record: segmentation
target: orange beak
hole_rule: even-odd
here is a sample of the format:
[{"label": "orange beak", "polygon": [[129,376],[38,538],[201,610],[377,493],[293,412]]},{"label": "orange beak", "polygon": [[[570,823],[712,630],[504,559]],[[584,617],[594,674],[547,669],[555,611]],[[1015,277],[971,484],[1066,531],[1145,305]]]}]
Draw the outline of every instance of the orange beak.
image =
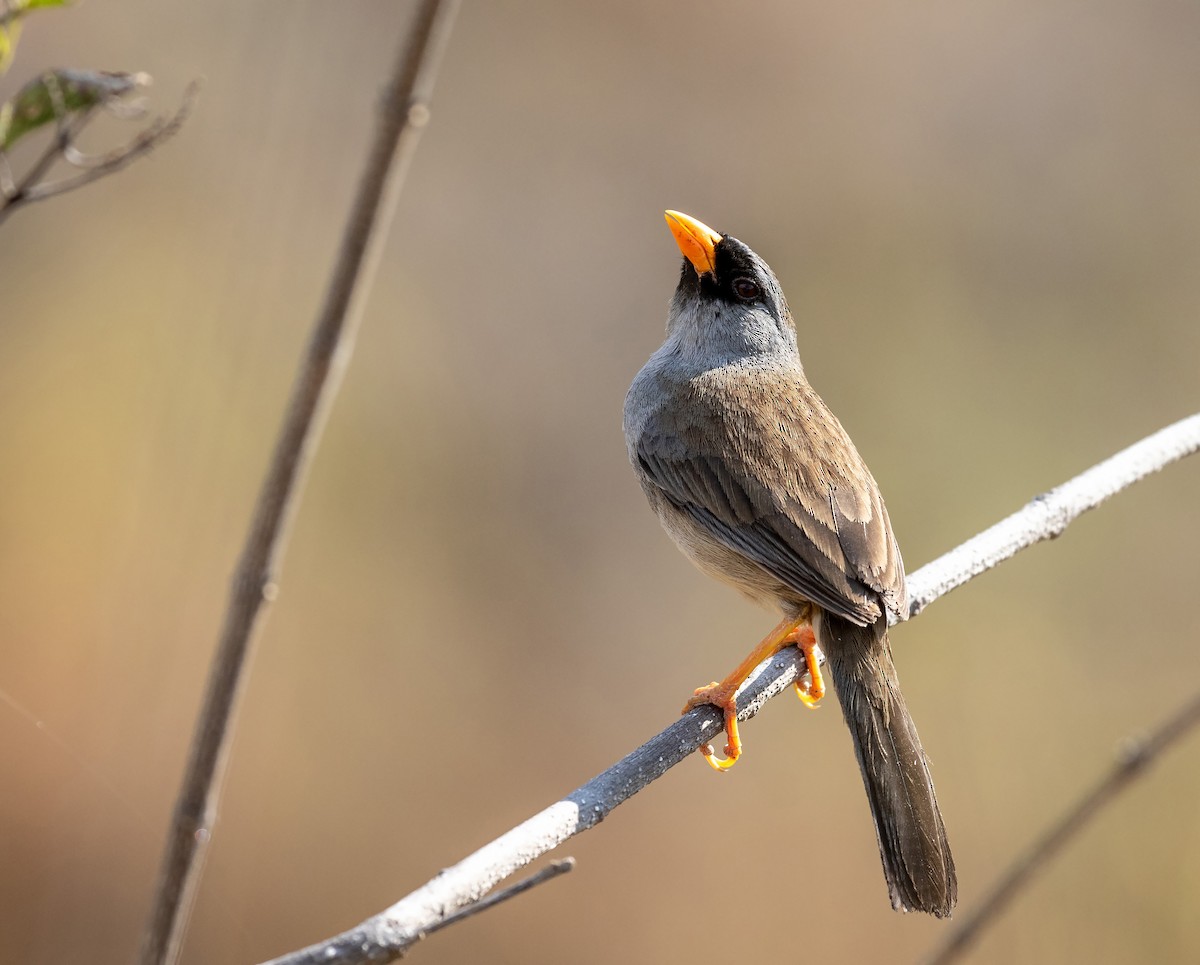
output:
[{"label": "orange beak", "polygon": [[722,239],[722,235],[692,217],[674,210],[667,210],[665,214],[666,220],[680,250],[692,265],[698,274],[715,273],[715,247]]}]

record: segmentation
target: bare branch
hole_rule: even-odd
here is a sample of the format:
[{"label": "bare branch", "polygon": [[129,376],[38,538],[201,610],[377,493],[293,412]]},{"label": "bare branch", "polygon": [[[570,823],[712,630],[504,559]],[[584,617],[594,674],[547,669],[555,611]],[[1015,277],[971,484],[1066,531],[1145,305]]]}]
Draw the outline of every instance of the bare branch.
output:
[{"label": "bare branch", "polygon": [[[172,117],[158,118],[126,144],[100,155],[85,155],[74,144],[100,108],[132,116],[127,103],[118,99],[124,94],[149,82],[147,75],[109,75],[65,70],[47,73],[35,83],[44,84],[57,128],[56,136],[20,180],[15,183],[8,174],[5,153],[0,149],[0,160],[5,162],[4,180],[0,182],[0,223],[25,205],[65,193],[117,172],[153,150],[180,130],[190,114],[198,97],[200,84],[194,81],[186,90],[181,105]],[[44,184],[40,182],[59,159],[83,170],[81,174]],[[67,101],[71,92],[83,89],[98,100],[78,108]]]},{"label": "bare branch", "polygon": [[[608,813],[713,738],[723,727],[722,714],[715,708],[702,706],[685,715],[605,772],[448,869],[386,910],[338,936],[273,960],[267,965],[353,965],[394,960],[446,916],[481,899],[497,883],[571,837],[598,824]],[[1032,502],[1015,514],[913,574],[908,580],[915,614],[942,595],[1027,546],[1060,533],[1076,516],[1136,481],[1200,449],[1200,413],[1163,429]],[[805,667],[795,648],[786,648],[756,669],[738,693],[739,721],[753,717],[770,698],[784,691]]]},{"label": "bare branch", "polygon": [[137,159],[148,154],[180,130],[195,106],[201,86],[199,82],[192,82],[186,90],[180,106],[173,116],[158,119],[124,145],[100,155],[88,155],[78,151],[72,142],[64,146],[64,157],[74,166],[84,170],[77,176],[29,188],[24,194],[23,200],[29,202],[40,201],[78,188],[123,169]]},{"label": "bare branch", "polygon": [[1034,499],[1022,509],[924,567],[909,578],[910,616],[918,614],[930,603],[1034,543],[1057,537],[1082,513],[1099,505],[1116,493],[1151,474],[1197,451],[1200,446],[1200,417],[1199,413],[1171,425],[1123,450],[1060,486]]},{"label": "bare branch", "polygon": [[928,965],[946,965],[959,959],[986,926],[992,923],[1039,871],[1107,805],[1132,784],[1167,749],[1200,723],[1200,693],[1191,697],[1175,714],[1146,738],[1131,738],[1123,742],[1109,771],[1091,788],[1021,856],[1004,873],[972,913],[957,924],[944,943],[928,960]]},{"label": "bare branch", "polygon": [[[688,757],[723,728],[722,714],[714,708],[704,707],[678,718],[663,732],[588,783],[453,866],[393,906],[339,936],[271,961],[271,965],[344,965],[395,960],[445,916],[480,900],[494,885],[574,835],[601,822],[611,810]],[[797,673],[796,648],[787,648],[757,670],[741,693],[739,719],[748,719],[774,694],[783,690]]]},{"label": "bare branch", "polygon": [[12,179],[6,155],[0,151],[0,162],[3,166],[0,182],[0,223],[30,200],[29,194],[55,163],[71,146],[74,140],[91,119],[92,111],[88,110],[62,123],[58,129],[55,137],[21,179],[17,182]]},{"label": "bare branch", "polygon": [[435,75],[458,4],[456,0],[425,0],[417,10],[384,95],[375,132],[326,295],[300,368],[233,580],[222,627],[179,796],[173,814],[152,910],[140,953],[141,965],[156,965],[177,960],[214,822],[230,742],[234,712],[251,644],[264,615],[265,604],[276,597],[278,569],[307,468],[351,354],[356,333],[407,168],[426,122]]},{"label": "bare branch", "polygon": [[427,930],[422,937],[478,914],[549,881],[574,870],[576,863],[572,856],[553,862],[539,871],[514,884],[486,897],[474,904],[465,907],[436,923]]}]

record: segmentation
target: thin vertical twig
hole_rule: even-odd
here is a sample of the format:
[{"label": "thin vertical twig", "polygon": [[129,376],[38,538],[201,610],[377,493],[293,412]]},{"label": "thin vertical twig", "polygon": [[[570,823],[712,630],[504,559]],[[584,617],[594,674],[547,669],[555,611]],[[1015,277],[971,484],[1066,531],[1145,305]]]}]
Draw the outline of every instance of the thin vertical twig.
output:
[{"label": "thin vertical twig", "polygon": [[352,351],[354,339],[407,168],[430,114],[429,105],[437,69],[458,7],[458,0],[425,0],[419,6],[383,97],[376,129],[321,310],[299,370],[234,577],[222,627],[178,800],[174,809],[152,909],[140,951],[140,965],[156,965],[177,960],[211,836],[232,732],[233,717],[251,645],[269,602],[276,597],[278,568],[307,470]]},{"label": "thin vertical twig", "polygon": [[1165,722],[1147,737],[1125,741],[1109,771],[1094,785],[1022,855],[1010,866],[973,911],[959,922],[943,943],[927,961],[927,965],[946,965],[959,959],[987,925],[994,921],[1040,870],[1106,806],[1135,781],[1155,759],[1200,723],[1200,694],[1195,694]]}]

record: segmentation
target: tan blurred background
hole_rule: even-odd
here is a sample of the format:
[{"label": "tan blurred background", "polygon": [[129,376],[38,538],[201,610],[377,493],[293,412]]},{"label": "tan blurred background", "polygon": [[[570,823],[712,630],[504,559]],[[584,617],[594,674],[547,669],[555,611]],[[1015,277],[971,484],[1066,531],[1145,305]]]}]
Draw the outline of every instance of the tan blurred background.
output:
[{"label": "tan blurred background", "polygon": [[[910,571],[1118,448],[1200,407],[1200,7],[1182,2],[467,4],[456,27],[354,361],[317,459],[244,699],[222,813],[184,961],[253,962],[349,927],[579,784],[669,723],[690,689],[725,672],[775,620],[694,572],[659,530],[627,466],[619,423],[625,387],[659,339],[680,259],[660,214],[675,206],[747,241],[775,266],[797,315],[808,374],[851,431],[883,487]],[[410,12],[408,3],[94,1],[30,21],[4,94],[47,65],[150,71],[154,104],[168,111],[194,76],[208,79],[200,106],[179,138],[120,176],[14,217],[0,241],[0,926],[6,962],[125,962],[134,953],[230,575],[298,356],[329,271],[381,85]],[[1200,460],[1140,484],[1045,544],[964,588],[894,635],[900,672],[934,766],[968,910],[1007,861],[1101,771],[1121,738],[1161,720],[1200,678]],[[564,850],[581,860],[575,875],[435,937],[411,956],[425,962],[914,961],[947,926],[890,911],[851,746],[833,704],[814,715],[782,699],[745,730],[747,758],[724,779],[688,762]],[[1090,829],[987,935],[971,962],[1194,962],[1200,955],[1200,740],[1193,737]]]}]

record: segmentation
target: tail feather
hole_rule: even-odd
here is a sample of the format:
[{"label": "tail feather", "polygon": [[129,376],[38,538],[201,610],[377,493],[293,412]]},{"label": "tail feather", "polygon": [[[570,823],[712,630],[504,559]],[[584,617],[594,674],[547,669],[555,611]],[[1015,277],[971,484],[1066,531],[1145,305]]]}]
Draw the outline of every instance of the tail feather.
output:
[{"label": "tail feather", "polygon": [[882,862],[893,908],[926,912],[940,918],[949,915],[957,900],[957,882],[954,864],[924,751],[900,690],[890,648],[885,618],[872,626],[860,627],[824,612],[818,634],[853,742],[875,825]]}]

